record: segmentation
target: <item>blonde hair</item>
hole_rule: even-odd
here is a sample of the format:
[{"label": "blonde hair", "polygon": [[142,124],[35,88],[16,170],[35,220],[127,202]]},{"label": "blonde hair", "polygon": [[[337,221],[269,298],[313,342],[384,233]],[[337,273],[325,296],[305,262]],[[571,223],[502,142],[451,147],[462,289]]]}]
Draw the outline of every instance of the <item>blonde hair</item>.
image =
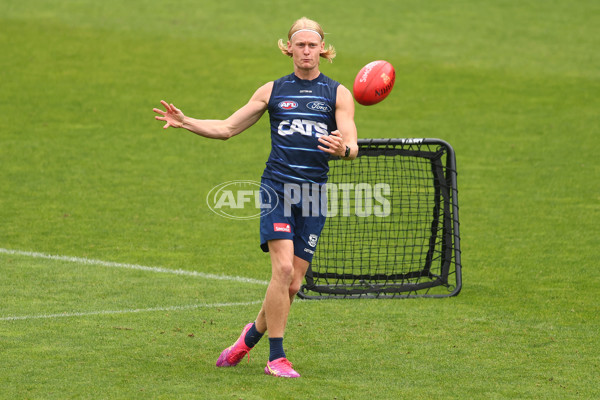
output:
[{"label": "blonde hair", "polygon": [[[292,36],[296,33],[301,30],[309,30],[313,31],[319,35],[322,39],[320,40],[324,41],[324,33],[319,23],[305,17],[303,17],[294,22],[288,33],[288,41],[291,42]],[[320,56],[326,59],[331,63],[336,55],[335,49],[332,45],[328,45],[320,54]],[[279,39],[278,46],[283,54],[292,57],[292,54],[286,43],[281,39]]]}]

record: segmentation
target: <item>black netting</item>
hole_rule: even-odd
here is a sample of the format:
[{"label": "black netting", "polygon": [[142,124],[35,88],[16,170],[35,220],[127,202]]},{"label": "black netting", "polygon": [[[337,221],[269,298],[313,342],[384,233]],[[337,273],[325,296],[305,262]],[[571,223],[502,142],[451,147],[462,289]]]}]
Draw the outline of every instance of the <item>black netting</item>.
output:
[{"label": "black netting", "polygon": [[441,296],[458,293],[460,289],[460,262],[458,244],[458,221],[456,199],[456,176],[453,151],[445,142],[437,140],[380,140],[359,140],[359,157],[354,161],[331,160],[328,187],[328,217],[313,260],[299,296],[307,298],[336,297],[401,297],[425,295]]}]

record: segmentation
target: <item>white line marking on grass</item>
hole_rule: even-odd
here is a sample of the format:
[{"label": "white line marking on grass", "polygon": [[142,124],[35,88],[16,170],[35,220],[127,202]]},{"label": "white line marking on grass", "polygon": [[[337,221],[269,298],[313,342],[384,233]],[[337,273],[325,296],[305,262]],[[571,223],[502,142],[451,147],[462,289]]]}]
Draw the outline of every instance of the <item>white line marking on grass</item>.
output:
[{"label": "white line marking on grass", "polygon": [[245,277],[221,275],[198,272],[179,269],[170,269],[159,267],[153,267],[134,264],[112,262],[85,258],[45,254],[45,253],[34,252],[15,250],[0,248],[0,253],[6,254],[23,256],[35,258],[56,260],[70,262],[79,263],[87,265],[96,265],[114,268],[121,268],[161,273],[166,273],[198,277],[206,279],[235,281],[239,282],[264,285],[268,285],[268,281],[264,281]]},{"label": "white line marking on grass", "polygon": [[196,304],[184,306],[179,306],[161,307],[141,309],[109,310],[100,311],[80,312],[49,314],[34,315],[18,316],[0,317],[0,321],[14,321],[21,320],[44,319],[52,319],[70,317],[78,317],[102,315],[110,315],[132,313],[167,311],[180,311],[191,310],[201,308],[211,308],[228,307],[254,305],[262,303],[262,300],[260,301],[225,303],[201,304]]}]

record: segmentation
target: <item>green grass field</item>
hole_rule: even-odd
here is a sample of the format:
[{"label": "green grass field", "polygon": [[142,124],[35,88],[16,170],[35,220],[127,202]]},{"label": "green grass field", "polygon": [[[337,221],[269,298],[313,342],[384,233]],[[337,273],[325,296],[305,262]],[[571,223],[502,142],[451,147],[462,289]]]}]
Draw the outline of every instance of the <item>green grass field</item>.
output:
[{"label": "green grass field", "polygon": [[[308,1],[292,4],[261,1],[59,1],[0,1],[0,110],[0,399],[130,398],[267,399],[587,399],[600,398],[600,326],[598,250],[600,246],[600,165],[596,152],[600,144],[600,3],[591,0],[397,1]],[[213,366],[220,352],[258,312],[270,273],[269,258],[258,249],[258,221],[227,220],[212,213],[204,200],[211,187],[229,180],[258,180],[270,150],[267,117],[245,133],[227,142],[205,140],[182,130],[162,130],[152,111],[163,98],[197,118],[224,118],[246,102],[257,87],[292,71],[291,61],[275,47],[295,19],[305,15],[320,21],[339,54],[332,65],[322,64],[322,71],[350,88],[359,69],[371,60],[386,59],[395,66],[398,80],[390,97],[375,107],[356,107],[359,137],[438,137],[452,144],[457,153],[464,289],[452,299],[299,301],[293,306],[286,334],[286,352],[303,378],[295,380],[275,379],[262,374],[269,348],[264,338],[250,358],[231,370]]]}]

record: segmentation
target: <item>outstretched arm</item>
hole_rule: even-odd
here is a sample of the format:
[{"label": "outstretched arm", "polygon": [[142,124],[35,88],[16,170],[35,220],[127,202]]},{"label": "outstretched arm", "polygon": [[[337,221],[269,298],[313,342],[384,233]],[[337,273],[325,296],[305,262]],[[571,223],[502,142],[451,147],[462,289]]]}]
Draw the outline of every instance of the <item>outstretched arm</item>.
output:
[{"label": "outstretched arm", "polygon": [[165,122],[164,129],[171,127],[180,128],[184,128],[198,135],[209,138],[225,140],[240,133],[251,126],[259,120],[266,110],[272,89],[273,83],[269,82],[258,89],[251,98],[248,103],[234,113],[228,118],[224,120],[204,120],[196,119],[186,116],[172,104],[162,101],[161,104],[165,107],[165,111],[155,108],[152,110],[161,116],[155,116],[156,119]]},{"label": "outstretched arm", "polygon": [[[336,122],[338,130],[334,131],[328,136],[323,136],[319,138],[320,144],[318,148],[328,153],[350,160],[356,158],[358,154],[357,135],[357,129],[354,120],[354,100],[350,91],[342,85],[339,85],[337,90],[336,113]],[[344,157],[347,145],[350,149],[350,153],[348,157]]]}]

